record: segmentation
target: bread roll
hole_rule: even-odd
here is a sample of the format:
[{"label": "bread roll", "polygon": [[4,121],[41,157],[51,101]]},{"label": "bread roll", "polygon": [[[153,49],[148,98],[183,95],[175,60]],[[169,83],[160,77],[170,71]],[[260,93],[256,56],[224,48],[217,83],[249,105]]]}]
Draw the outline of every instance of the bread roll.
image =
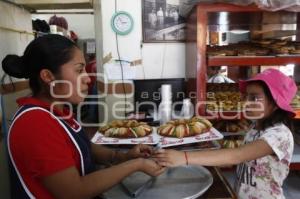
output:
[{"label": "bread roll", "polygon": [[191,124],[193,130],[195,134],[200,134],[205,131],[206,127],[203,123],[199,122],[195,122]]},{"label": "bread roll", "polygon": [[185,129],[184,125],[178,125],[176,128],[176,137],[179,138],[183,138],[185,134]]},{"label": "bread roll", "polygon": [[139,137],[144,137],[146,135],[146,131],[145,130],[142,126],[140,126],[132,128],[134,129],[138,136]]}]

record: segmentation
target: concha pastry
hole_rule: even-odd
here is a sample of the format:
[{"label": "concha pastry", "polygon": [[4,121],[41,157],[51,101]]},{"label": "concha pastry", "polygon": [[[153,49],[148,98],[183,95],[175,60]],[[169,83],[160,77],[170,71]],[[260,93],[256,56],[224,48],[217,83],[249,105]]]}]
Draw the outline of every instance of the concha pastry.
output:
[{"label": "concha pastry", "polygon": [[147,136],[152,133],[152,127],[143,122],[139,122],[135,120],[114,120],[107,125],[100,127],[99,131],[107,137],[126,138],[135,138]]}]

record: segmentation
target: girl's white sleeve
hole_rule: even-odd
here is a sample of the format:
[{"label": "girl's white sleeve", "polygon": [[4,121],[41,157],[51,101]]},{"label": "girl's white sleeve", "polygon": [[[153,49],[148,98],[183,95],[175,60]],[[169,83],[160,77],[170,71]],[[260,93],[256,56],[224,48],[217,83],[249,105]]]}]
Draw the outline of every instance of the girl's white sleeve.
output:
[{"label": "girl's white sleeve", "polygon": [[272,149],[274,153],[275,153],[279,160],[281,160],[284,158],[286,158],[292,154],[294,146],[294,142],[292,134],[290,130],[284,125],[280,125],[266,129],[263,133],[260,138],[261,139],[268,143],[268,144]]}]

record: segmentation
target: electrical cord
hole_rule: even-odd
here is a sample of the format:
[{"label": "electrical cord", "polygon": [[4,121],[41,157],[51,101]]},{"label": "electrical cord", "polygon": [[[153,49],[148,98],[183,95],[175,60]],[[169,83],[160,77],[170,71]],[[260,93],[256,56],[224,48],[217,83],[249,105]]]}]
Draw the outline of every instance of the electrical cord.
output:
[{"label": "electrical cord", "polygon": [[161,66],[162,70],[161,68],[161,74],[160,75],[162,79],[163,77],[165,66],[165,58],[166,48],[166,44],[164,44],[163,54],[162,61],[162,68]]},{"label": "electrical cord", "polygon": [[6,73],[2,75],[1,80],[1,86],[3,90],[6,90],[5,86],[4,88],[5,82],[5,78],[8,77],[11,85],[12,85],[13,89],[14,92],[16,89],[16,88],[11,76],[8,76]]},{"label": "electrical cord", "polygon": [[[127,107],[127,98],[125,86],[124,79],[123,65],[122,62],[119,49],[119,44],[118,37],[117,33],[115,33],[116,41],[116,45],[117,49],[118,59],[120,64],[121,72],[122,86],[124,94],[124,117],[126,118],[127,109],[126,105]],[[115,0],[115,14],[117,11],[117,0]]]},{"label": "electrical cord", "polygon": [[[8,130],[7,127],[6,112],[5,114],[4,99],[3,94],[0,94],[0,104],[1,108],[0,106],[2,117],[2,132],[0,132],[1,133],[3,133],[4,137],[4,142],[6,143],[7,134]],[[12,78],[5,73],[4,73],[1,78],[1,86],[4,91],[5,89],[4,85],[5,83],[5,78],[8,77],[9,77],[10,82],[13,87],[13,91],[15,91],[16,90],[15,85],[13,82]],[[8,121],[10,121],[9,119]]]},{"label": "electrical cord", "polygon": [[[142,64],[143,78],[144,79],[146,79],[145,68],[144,64],[143,66]],[[140,46],[141,49],[140,54],[142,59],[143,55],[143,48],[142,50],[143,46],[142,40]]]},{"label": "electrical cord", "polygon": [[1,78],[1,86],[3,90],[5,89],[4,85],[5,81],[5,76],[6,78],[7,74],[3,74]]},{"label": "electrical cord", "polygon": [[2,134],[3,132],[5,143],[6,143],[7,134],[7,130],[6,117],[4,106],[4,100],[3,95],[0,95],[0,102],[1,110],[2,116],[1,114],[2,118],[2,132],[0,132]]}]

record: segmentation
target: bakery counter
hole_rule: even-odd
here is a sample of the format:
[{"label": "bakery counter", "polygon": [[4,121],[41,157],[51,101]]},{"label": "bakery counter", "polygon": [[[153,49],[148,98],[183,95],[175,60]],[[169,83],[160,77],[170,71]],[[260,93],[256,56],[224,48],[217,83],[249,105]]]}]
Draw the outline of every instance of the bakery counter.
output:
[{"label": "bakery counter", "polygon": [[293,170],[300,170],[300,147],[299,145],[295,143],[294,146],[294,150],[291,163],[290,165],[290,169]]},{"label": "bakery counter", "polygon": [[203,199],[207,198],[212,199],[233,199],[237,198],[235,193],[217,167],[201,167],[185,166],[168,169],[167,171],[157,178],[152,178],[142,173],[135,173],[128,177],[119,184],[113,187],[102,195],[101,197],[105,199],[124,199],[139,198],[146,199],[159,198],[169,199],[179,198],[192,198]]},{"label": "bakery counter", "polygon": [[[212,179],[212,183],[210,187],[204,192],[204,194],[198,197],[192,197],[197,199],[203,198],[218,199],[237,198],[235,193],[221,172],[217,167],[205,167],[209,172]],[[113,199],[117,199],[121,198],[124,199],[128,198],[128,199],[132,198],[120,183],[109,190],[110,194],[102,196],[102,198]],[[184,182],[187,181],[183,186],[190,186],[191,183],[198,182],[203,183],[201,182],[206,182],[209,178],[204,177],[195,181],[192,178],[196,178],[193,175],[191,179],[187,179],[187,176],[183,176],[186,178]],[[203,148],[219,148],[219,146],[211,145],[207,146],[207,143],[201,143],[201,145],[197,144],[193,144],[193,148],[194,146],[196,151]],[[164,189],[159,194],[159,198],[170,198],[171,192],[174,191],[169,191],[165,192]],[[128,146],[124,145],[119,146],[117,145],[107,145],[107,147],[120,150],[126,150]],[[89,137],[92,137],[97,129],[98,128],[85,128],[86,131]],[[146,199],[145,195],[141,194],[140,196],[135,198],[141,198]],[[180,178],[179,177],[176,172],[172,176],[176,178]],[[183,148],[182,150],[192,150],[188,148],[187,149]],[[168,174],[163,174],[168,176]],[[148,198],[153,198],[152,196]],[[214,143],[216,142],[211,142]],[[164,172],[167,173],[169,172]],[[169,180],[171,179],[166,179]],[[156,194],[158,197],[157,193]]]}]

